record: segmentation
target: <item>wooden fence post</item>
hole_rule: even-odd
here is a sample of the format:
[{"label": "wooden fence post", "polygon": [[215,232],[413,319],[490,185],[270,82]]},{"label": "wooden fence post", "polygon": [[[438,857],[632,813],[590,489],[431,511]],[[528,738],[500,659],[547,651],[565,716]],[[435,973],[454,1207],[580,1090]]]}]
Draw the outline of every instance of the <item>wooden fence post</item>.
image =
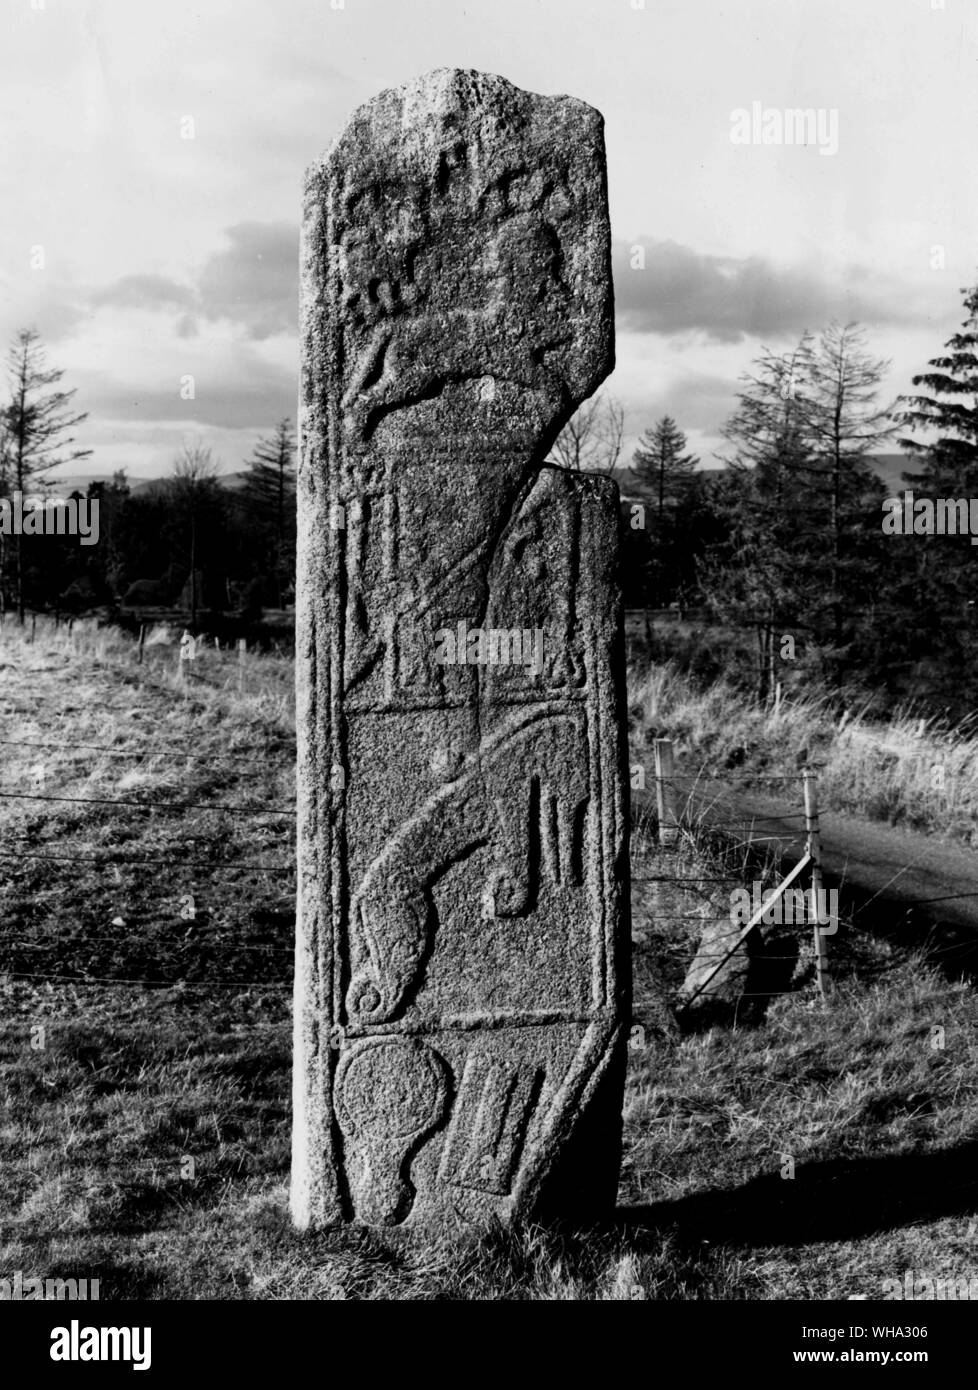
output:
[{"label": "wooden fence post", "polygon": [[678,840],[679,829],[676,811],[676,801],[674,775],[673,747],[671,739],[656,739],[654,744],[659,844],[664,847],[674,847]]},{"label": "wooden fence post", "polygon": [[190,682],[191,673],[189,664],[196,659],[196,637],[191,635],[189,630],[185,629],[179,645],[178,654],[178,659],[181,676],[185,689],[185,695]]},{"label": "wooden fence post", "polygon": [[807,844],[806,848],[811,861],[810,872],[811,877],[810,900],[811,905],[810,920],[813,925],[813,939],[816,969],[816,980],[823,1003],[827,1001],[830,988],[827,945],[825,935],[821,928],[820,917],[821,904],[826,900],[823,889],[820,850],[820,838],[815,770],[807,766],[803,771],[804,799]]},{"label": "wooden fence post", "polygon": [[247,649],[247,640],[243,638],[239,638],[237,643],[238,655],[238,693],[242,695],[244,684],[245,657]]}]

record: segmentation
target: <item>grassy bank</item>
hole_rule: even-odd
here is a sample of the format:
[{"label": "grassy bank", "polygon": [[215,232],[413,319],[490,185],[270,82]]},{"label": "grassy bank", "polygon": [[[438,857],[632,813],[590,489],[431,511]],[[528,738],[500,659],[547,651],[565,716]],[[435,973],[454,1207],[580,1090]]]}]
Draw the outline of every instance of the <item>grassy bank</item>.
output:
[{"label": "grassy bank", "polygon": [[[657,882],[676,870],[636,828],[634,898],[636,1014],[643,1021],[630,1052],[619,1217],[609,1230],[555,1234],[532,1230],[405,1247],[362,1232],[299,1237],[286,1218],[290,1112],[291,857],[294,737],[288,661],[255,657],[240,693],[234,658],[208,651],[189,681],[178,676],[173,648],[158,643],[140,667],[128,638],[77,628],[70,634],[39,629],[33,645],[8,625],[0,638],[1,790],[38,798],[0,800],[0,1259],[0,1276],[100,1278],[102,1298],[630,1299],[879,1296],[882,1281],[910,1268],[942,1275],[971,1271],[977,1195],[973,1175],[978,1117],[978,1007],[969,986],[948,984],[933,966],[867,937],[838,944],[835,1004],[823,1013],[805,986],[781,995],[757,1024],[683,1033],[674,1024],[669,997],[695,944],[698,893]],[[683,874],[711,871],[684,847]],[[647,684],[631,698],[642,709],[653,695]],[[668,718],[694,719],[680,702]]]},{"label": "grassy bank", "polygon": [[886,719],[870,718],[859,705],[837,712],[825,694],[792,694],[784,699],[778,710],[753,703],[744,692],[721,680],[703,687],[669,663],[633,672],[629,690],[633,745],[637,749],[657,737],[671,737],[687,773],[703,767],[719,776],[733,770],[741,778],[794,774],[805,755],[819,768],[819,799],[822,806],[978,847],[978,737],[972,724],[951,726],[897,709]]}]

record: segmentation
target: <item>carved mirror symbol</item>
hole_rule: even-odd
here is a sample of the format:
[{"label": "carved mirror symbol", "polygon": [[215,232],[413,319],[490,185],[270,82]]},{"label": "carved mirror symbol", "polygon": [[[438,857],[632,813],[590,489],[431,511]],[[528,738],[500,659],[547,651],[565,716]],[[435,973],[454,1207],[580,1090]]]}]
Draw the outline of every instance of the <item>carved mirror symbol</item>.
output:
[{"label": "carved mirror symbol", "polygon": [[446,1065],[435,1051],[417,1039],[386,1038],[362,1044],[345,1055],[338,1068],[335,1082],[336,1112],[341,1131],[360,1160],[360,1174],[352,1191],[357,1217],[372,1224],[395,1225],[405,1220],[413,1205],[414,1191],[404,1175],[404,1167],[422,1139],[441,1122],[446,1107],[448,1088]]}]

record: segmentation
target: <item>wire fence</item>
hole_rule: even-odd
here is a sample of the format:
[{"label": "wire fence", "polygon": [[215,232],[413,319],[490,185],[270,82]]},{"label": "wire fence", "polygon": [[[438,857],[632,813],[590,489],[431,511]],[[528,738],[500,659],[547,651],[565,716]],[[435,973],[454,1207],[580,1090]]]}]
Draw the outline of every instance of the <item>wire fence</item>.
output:
[{"label": "wire fence", "polygon": [[[978,899],[978,888],[921,896],[886,894],[907,870],[898,870],[885,887],[867,897],[867,890],[848,886],[850,901],[845,915],[838,908],[840,888],[823,889],[821,830],[816,795],[817,769],[809,764],[790,774],[731,773],[727,768],[705,764],[685,772],[675,771],[671,740],[662,739],[655,742],[654,808],[648,803],[642,828],[655,834],[658,858],[675,856],[685,844],[722,862],[726,853],[755,849],[768,852],[766,863],[759,864],[748,912],[743,901],[746,858],[741,858],[725,877],[657,873],[633,875],[633,884],[671,887],[681,897],[693,894],[699,899],[689,911],[678,910],[683,903],[658,902],[646,907],[650,919],[633,938],[634,945],[645,946],[657,936],[660,949],[669,950],[669,937],[685,929],[699,938],[695,956],[677,997],[681,1017],[701,998],[724,988],[736,970],[736,983],[726,998],[766,1000],[797,993],[804,940],[797,937],[785,955],[792,929],[801,926],[811,931],[815,978],[824,1004],[832,996],[827,944],[838,954],[840,927],[846,930],[850,951],[859,944],[852,931],[866,926],[872,934],[907,942],[907,928],[937,966],[969,965],[978,972],[978,934],[972,926],[966,940],[937,947],[938,934],[946,937],[949,923],[940,928],[932,910],[945,904]],[[792,964],[791,979],[780,989],[753,988],[750,972]],[[749,790],[769,786],[777,788],[776,798],[731,819],[730,812]],[[805,809],[796,811],[784,805],[785,790],[795,785]],[[771,876],[786,854],[795,867],[780,884]],[[891,918],[881,930],[879,906],[873,923],[866,919],[883,898]],[[925,941],[915,923],[920,913],[932,920]],[[802,871],[811,879],[807,889],[788,888]],[[712,845],[714,832],[721,837],[721,846]],[[787,911],[778,911],[783,894]],[[714,798],[711,783],[720,785]],[[798,914],[798,893],[804,906]],[[831,915],[822,915],[831,901]]]},{"label": "wire fence", "polygon": [[[660,850],[663,832],[739,834],[738,846],[786,845],[785,833],[759,833],[758,827],[797,826],[791,833],[811,846],[814,819],[811,810],[777,809],[731,818],[724,802],[697,805],[689,792],[717,780],[725,787],[798,786],[813,769],[781,774],[732,774],[727,768],[706,764],[687,774],[676,774],[669,759],[664,764],[657,746],[656,788]],[[11,835],[0,841],[0,863],[78,866],[95,871],[151,868],[173,881],[183,874],[295,876],[294,859],[276,862],[115,852],[61,853],[28,837]],[[207,893],[194,889],[194,911],[188,916],[163,911],[149,920],[143,912],[138,921],[85,926],[101,941],[137,942],[149,927],[183,929],[195,946],[207,942],[212,952],[229,956],[292,957],[293,943],[276,944],[247,929],[209,918],[213,911],[226,909],[226,898],[208,900]],[[295,819],[295,806],[254,806],[233,802],[88,795],[63,795],[35,790],[0,790],[2,801],[116,808],[148,814],[214,813],[266,822],[270,818]],[[696,893],[702,900],[694,911],[654,911],[655,923],[688,923],[702,931],[710,926],[712,942],[719,947],[744,935],[741,923],[734,921],[726,933],[717,930],[725,915],[712,890],[737,886],[736,874],[638,873],[630,877],[635,886],[663,884],[682,893]],[[290,980],[157,978],[144,975],[108,975],[5,969],[0,963],[0,978],[88,985],[138,985],[154,988],[223,988],[292,989]],[[170,744],[120,748],[116,743],[86,743],[32,737],[0,740],[0,747],[38,752],[79,752],[142,760],[162,756],[203,759],[203,755],[183,745]],[[61,940],[75,938],[62,930],[50,936],[5,939],[4,944],[21,952],[48,952]],[[978,887],[968,891],[900,901],[905,914],[950,902],[978,898]],[[259,898],[248,888],[248,909],[294,910],[294,893]],[[250,767],[262,745],[235,748],[228,757]],[[685,812],[677,813],[677,791],[687,793]],[[969,948],[967,941],[947,948],[945,954],[962,953]],[[217,939],[233,928],[234,942]],[[167,894],[168,901],[181,897],[178,889]],[[782,960],[788,957],[765,955],[765,959]],[[850,921],[868,908],[864,903]]]},{"label": "wire fence", "polygon": [[[49,921],[21,911],[15,928],[1,939],[6,958],[0,965],[0,980],[55,985],[162,989],[291,991],[291,961],[294,955],[295,858],[269,859],[251,854],[202,856],[183,850],[171,854],[105,849],[89,844],[77,852],[64,848],[65,822],[58,824],[61,844],[18,833],[16,821],[0,839],[0,875],[16,893],[19,870],[46,869],[115,875],[97,912],[86,902],[82,926],[57,909]],[[0,749],[38,755],[35,766],[14,771],[22,785],[0,787],[0,801],[29,810],[46,806],[143,815],[149,825],[158,815],[171,822],[188,813],[255,827],[263,844],[271,831],[275,847],[292,849],[296,810],[288,805],[161,795],[122,795],[44,786],[53,778],[44,761],[74,762],[74,755],[141,764],[164,758],[179,766],[207,767],[207,750],[159,738],[131,743],[132,734],[70,741],[30,730],[25,736],[0,738]],[[31,614],[18,635],[37,656],[28,658],[28,669],[45,670],[50,653],[90,651],[79,639],[91,637],[94,666],[139,667],[138,683],[150,690],[189,691],[208,674],[241,693],[251,692],[257,674],[262,694],[279,669],[242,641],[219,643],[185,635],[178,644],[179,626],[143,624],[138,639],[120,646],[120,633],[99,631],[91,624]],[[221,762],[253,771],[266,746],[244,736],[222,753]],[[191,952],[229,970],[177,970]],[[113,959],[73,969],[81,940],[86,953],[109,952]],[[294,746],[294,733],[284,727],[275,737],[283,747]],[[278,892],[261,891],[260,876],[274,876]],[[124,969],[126,955],[151,969]],[[234,966],[249,963],[262,969],[234,972]],[[86,824],[80,821],[68,823],[73,834]],[[228,883],[219,889],[199,878]],[[61,957],[48,968],[44,964],[53,954]],[[256,915],[267,925],[255,928]],[[112,821],[101,820],[103,834]]]},{"label": "wire fence", "polygon": [[40,981],[71,985],[127,986],[161,989],[205,989],[222,988],[248,990],[253,989],[264,989],[291,992],[293,986],[291,981],[272,981],[251,979],[230,981],[219,979],[195,980],[110,976],[105,977],[68,975],[61,973],[24,972],[0,969],[0,981],[7,979],[17,979],[31,982]]},{"label": "wire fence", "polygon": [[[207,632],[208,617],[195,624],[187,614],[178,618],[174,613],[140,622],[131,609],[127,619],[137,625],[132,633],[118,627],[101,626],[99,620],[49,612],[27,611],[24,626],[17,625],[14,614],[0,612],[0,646],[7,640],[7,631],[11,626],[30,650],[47,637],[49,646],[40,648],[41,655],[51,650],[50,639],[55,638],[55,649],[81,651],[85,642],[91,639],[97,663],[111,662],[123,672],[137,668],[140,682],[150,689],[179,692],[188,697],[195,691],[222,690],[244,696],[260,694],[292,697],[293,640],[288,622],[277,638],[274,628],[267,629],[259,639]],[[280,683],[280,690],[268,688]]]}]

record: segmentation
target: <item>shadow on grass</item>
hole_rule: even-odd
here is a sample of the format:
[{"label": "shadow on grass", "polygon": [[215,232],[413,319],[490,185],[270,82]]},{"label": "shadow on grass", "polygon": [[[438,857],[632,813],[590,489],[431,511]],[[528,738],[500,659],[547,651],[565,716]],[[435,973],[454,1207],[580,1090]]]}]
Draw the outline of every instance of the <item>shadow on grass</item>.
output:
[{"label": "shadow on grass", "polygon": [[951,1149],[873,1159],[842,1159],[798,1166],[793,1179],[783,1179],[776,1173],[757,1178],[737,1188],[699,1193],[674,1201],[618,1208],[617,1225],[629,1231],[672,1231],[684,1242],[693,1239],[742,1248],[781,1247],[849,1240],[953,1216],[969,1216],[978,1211],[978,1140]]}]

